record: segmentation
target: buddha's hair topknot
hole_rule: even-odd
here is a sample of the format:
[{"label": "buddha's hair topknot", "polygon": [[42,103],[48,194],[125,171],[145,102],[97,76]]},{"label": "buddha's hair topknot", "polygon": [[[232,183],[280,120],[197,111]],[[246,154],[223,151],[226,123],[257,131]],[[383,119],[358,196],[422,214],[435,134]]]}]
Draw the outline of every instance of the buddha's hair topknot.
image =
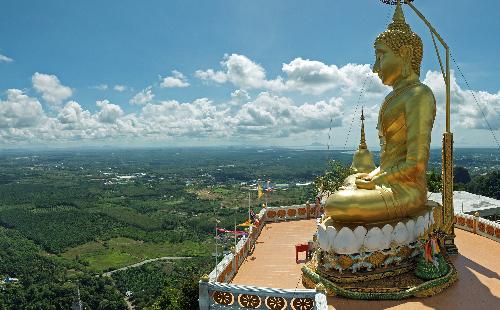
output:
[{"label": "buddha's hair topknot", "polygon": [[398,54],[401,47],[406,45],[412,47],[413,52],[412,54],[411,67],[416,74],[420,75],[420,68],[423,56],[423,44],[421,38],[411,30],[410,26],[406,22],[401,8],[398,4],[394,15],[393,20],[389,25],[387,30],[383,32],[376,38],[375,43],[385,43],[391,48],[394,53]]}]

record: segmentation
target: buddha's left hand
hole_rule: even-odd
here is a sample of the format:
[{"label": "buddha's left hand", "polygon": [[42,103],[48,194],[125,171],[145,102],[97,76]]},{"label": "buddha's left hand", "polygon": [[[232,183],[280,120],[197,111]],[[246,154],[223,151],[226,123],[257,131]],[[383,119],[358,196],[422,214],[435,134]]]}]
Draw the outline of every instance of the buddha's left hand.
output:
[{"label": "buddha's left hand", "polygon": [[372,179],[368,177],[369,178],[362,178],[356,179],[355,183],[358,189],[364,189],[371,190],[375,189],[375,184]]}]

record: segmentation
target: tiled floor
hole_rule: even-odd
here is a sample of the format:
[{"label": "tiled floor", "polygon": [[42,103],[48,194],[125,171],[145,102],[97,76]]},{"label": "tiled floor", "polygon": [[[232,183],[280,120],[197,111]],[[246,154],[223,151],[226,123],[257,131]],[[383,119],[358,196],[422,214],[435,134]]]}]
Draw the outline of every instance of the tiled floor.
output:
[{"label": "tiled floor", "polygon": [[[492,240],[457,229],[455,231],[457,236],[456,241],[460,254],[452,260],[459,271],[459,281],[441,294],[428,298],[414,298],[401,301],[360,301],[337,298],[329,298],[330,309],[367,309],[371,310],[388,309],[500,309],[500,244]],[[287,288],[303,288],[301,281],[301,263],[296,264],[294,244],[308,242],[316,230],[315,220],[296,221],[266,224],[256,244],[253,254],[246,259],[232,283],[266,287]],[[304,259],[306,255],[302,252],[298,259]]]}]

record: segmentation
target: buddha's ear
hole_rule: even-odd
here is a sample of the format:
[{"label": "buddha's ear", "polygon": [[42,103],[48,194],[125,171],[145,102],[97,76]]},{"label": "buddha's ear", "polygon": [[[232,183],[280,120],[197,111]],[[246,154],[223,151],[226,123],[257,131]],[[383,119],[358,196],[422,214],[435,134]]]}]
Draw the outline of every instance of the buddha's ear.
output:
[{"label": "buddha's ear", "polygon": [[400,55],[403,61],[402,75],[405,77],[409,76],[411,72],[411,66],[413,54],[413,48],[408,45],[404,45],[400,47],[399,52]]}]

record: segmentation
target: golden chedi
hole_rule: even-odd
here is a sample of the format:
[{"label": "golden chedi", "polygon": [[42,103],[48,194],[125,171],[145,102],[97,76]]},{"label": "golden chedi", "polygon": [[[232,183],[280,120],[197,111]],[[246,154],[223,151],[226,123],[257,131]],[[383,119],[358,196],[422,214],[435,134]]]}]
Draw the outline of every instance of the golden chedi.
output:
[{"label": "golden chedi", "polygon": [[375,169],[375,166],[372,155],[369,151],[366,144],[365,134],[364,127],[364,119],[365,121],[364,114],[363,110],[362,108],[361,117],[361,136],[360,143],[358,149],[354,154],[352,164],[350,168],[357,173],[368,173]]},{"label": "golden chedi", "polygon": [[378,119],[378,130],[381,148],[379,167],[368,173],[358,173],[347,178],[343,187],[328,198],[325,209],[327,218],[336,226],[382,226],[387,223],[394,224],[401,220],[416,217],[429,211],[426,205],[427,199],[426,174],[432,130],[436,109],[434,96],[430,88],[419,81],[420,68],[423,52],[422,42],[405,21],[401,6],[398,2],[392,22],[385,31],[378,36],[374,44],[376,59],[373,70],[385,85],[391,86],[393,89],[381,106]]}]

